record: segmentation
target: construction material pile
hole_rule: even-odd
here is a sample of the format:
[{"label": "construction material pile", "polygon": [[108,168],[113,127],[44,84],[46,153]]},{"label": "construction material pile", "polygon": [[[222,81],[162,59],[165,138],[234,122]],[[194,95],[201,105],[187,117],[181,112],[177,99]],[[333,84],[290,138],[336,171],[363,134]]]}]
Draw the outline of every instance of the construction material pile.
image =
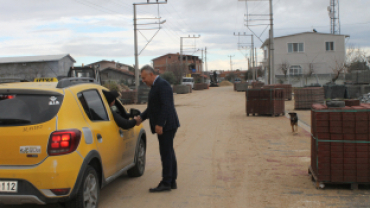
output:
[{"label": "construction material pile", "polygon": [[294,108],[297,109],[310,109],[313,103],[314,104],[324,104],[325,97],[324,88],[320,87],[311,87],[307,88],[295,88],[294,93]]},{"label": "construction material pile", "polygon": [[252,88],[255,89],[262,88],[264,85],[264,83],[262,82],[252,82]]},{"label": "construction material pile", "polygon": [[311,111],[311,130],[312,134],[311,147],[311,165],[310,170],[317,183],[345,183],[358,184],[370,182],[370,162],[369,158],[370,154],[369,124],[370,118],[370,105],[364,104],[357,106],[338,108],[328,108],[327,106],[319,104],[313,104]]},{"label": "construction material pile", "polygon": [[238,92],[243,92],[247,91],[249,87],[249,83],[247,82],[241,82],[239,83],[235,83],[235,90]]},{"label": "construction material pile", "polygon": [[123,104],[134,104],[135,102],[136,95],[136,91],[121,91],[120,93],[121,95],[119,99],[122,103]]},{"label": "construction material pile", "polygon": [[348,107],[356,106],[360,106],[360,100],[345,100],[344,103],[345,101],[345,106],[350,106]]},{"label": "construction material pile", "polygon": [[186,94],[191,93],[191,85],[174,85],[173,88],[173,93],[182,94]]},{"label": "construction material pile", "polygon": [[194,88],[192,89],[197,90],[201,90],[208,89],[208,84],[206,83],[195,83],[194,86]]},{"label": "construction material pile", "polygon": [[285,113],[285,108],[284,89],[250,89],[246,91],[246,113],[248,117],[250,113],[251,114],[266,115],[276,116],[277,115],[284,115]]},{"label": "construction material pile", "polygon": [[268,88],[266,89],[277,88],[284,89],[284,99],[287,100],[292,100],[292,85],[290,84],[275,84],[271,85],[265,85],[261,88]]},{"label": "construction material pile", "polygon": [[234,84],[228,81],[223,81],[219,83],[220,88],[221,87],[226,86],[231,86]]}]

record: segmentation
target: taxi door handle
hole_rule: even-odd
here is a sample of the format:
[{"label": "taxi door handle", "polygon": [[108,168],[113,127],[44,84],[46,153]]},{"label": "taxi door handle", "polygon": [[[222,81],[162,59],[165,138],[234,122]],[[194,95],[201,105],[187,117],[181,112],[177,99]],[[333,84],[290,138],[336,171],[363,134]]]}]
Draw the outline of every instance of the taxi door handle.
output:
[{"label": "taxi door handle", "polygon": [[119,133],[122,138],[124,137],[124,134],[122,130],[120,128]]},{"label": "taxi door handle", "polygon": [[97,134],[97,138],[99,143],[102,143],[103,141],[103,139],[101,135],[99,134]]}]

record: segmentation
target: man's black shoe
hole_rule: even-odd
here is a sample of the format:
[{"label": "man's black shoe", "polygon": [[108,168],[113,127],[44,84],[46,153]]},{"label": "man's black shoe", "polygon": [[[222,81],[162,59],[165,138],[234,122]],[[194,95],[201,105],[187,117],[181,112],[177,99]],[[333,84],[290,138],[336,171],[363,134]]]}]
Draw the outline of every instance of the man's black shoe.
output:
[{"label": "man's black shoe", "polygon": [[156,188],[152,188],[148,190],[151,192],[156,192],[169,191],[171,190],[171,186],[169,185],[167,185],[161,182]]},{"label": "man's black shoe", "polygon": [[171,185],[171,189],[177,189],[177,183],[176,182],[172,182]]}]

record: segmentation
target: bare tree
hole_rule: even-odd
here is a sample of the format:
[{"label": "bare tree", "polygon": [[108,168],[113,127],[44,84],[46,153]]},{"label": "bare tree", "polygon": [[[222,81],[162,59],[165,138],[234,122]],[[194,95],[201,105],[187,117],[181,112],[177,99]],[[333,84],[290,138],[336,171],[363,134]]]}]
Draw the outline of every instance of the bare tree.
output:
[{"label": "bare tree", "polygon": [[186,74],[187,70],[185,66],[185,64],[177,63],[172,63],[168,65],[167,70],[173,73],[175,77],[175,81],[174,84],[181,84],[182,80],[182,77]]},{"label": "bare tree", "polygon": [[283,73],[285,77],[287,77],[290,67],[290,63],[286,60],[281,63],[283,64],[279,64],[278,69],[279,70]]},{"label": "bare tree", "polygon": [[332,67],[331,68],[334,73],[334,76],[331,81],[334,83],[335,83],[338,78],[339,78],[340,74],[345,72],[347,68],[345,63],[341,62],[340,62],[337,60],[334,61],[335,65],[336,66]]}]

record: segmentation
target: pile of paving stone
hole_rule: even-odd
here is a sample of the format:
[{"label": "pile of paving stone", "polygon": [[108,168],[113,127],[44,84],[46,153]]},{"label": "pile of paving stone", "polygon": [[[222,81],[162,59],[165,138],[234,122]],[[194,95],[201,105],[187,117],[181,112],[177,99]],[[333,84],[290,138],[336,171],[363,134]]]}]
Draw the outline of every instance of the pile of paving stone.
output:
[{"label": "pile of paving stone", "polygon": [[287,100],[292,100],[292,85],[290,84],[274,84],[272,85],[265,85],[261,88],[266,88],[270,89],[273,88],[277,88],[284,89],[284,99]]},{"label": "pile of paving stone", "polygon": [[282,89],[250,89],[246,91],[246,113],[248,117],[250,113],[251,114],[266,115],[276,116],[277,115],[284,115],[285,113],[285,107],[284,90]]},{"label": "pile of paving stone", "polygon": [[297,109],[310,109],[313,103],[314,104],[324,104],[325,99],[324,88],[320,87],[310,87],[306,88],[295,88],[294,93],[294,108]]},{"label": "pile of paving stone", "polygon": [[332,108],[325,105],[317,104],[313,104],[311,112],[311,130],[312,134],[311,145],[311,165],[310,170],[317,182],[324,183],[335,183],[364,184],[370,182],[370,137],[369,129],[370,125],[370,104],[360,104],[360,106],[347,106],[339,108]]}]

